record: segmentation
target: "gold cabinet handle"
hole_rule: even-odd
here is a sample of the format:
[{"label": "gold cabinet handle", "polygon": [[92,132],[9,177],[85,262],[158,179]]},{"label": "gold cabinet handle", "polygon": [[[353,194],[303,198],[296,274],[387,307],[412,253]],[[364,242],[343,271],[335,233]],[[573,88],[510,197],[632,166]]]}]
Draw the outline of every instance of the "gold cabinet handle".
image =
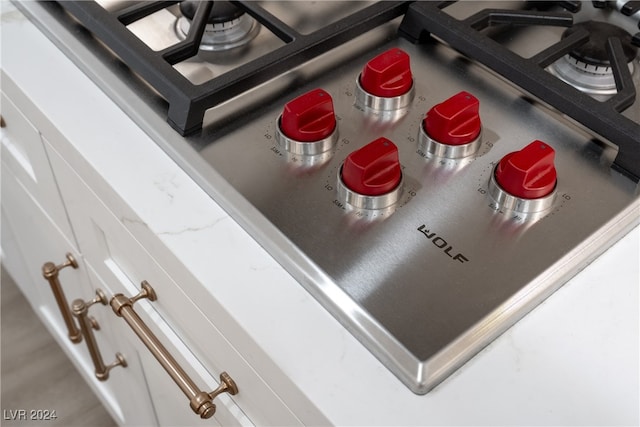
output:
[{"label": "gold cabinet handle", "polygon": [[42,267],[42,272],[44,277],[49,283],[62,316],[68,330],[69,339],[74,343],[78,343],[82,340],[82,336],[74,320],[65,296],[58,278],[59,271],[67,267],[78,268],[78,263],[71,253],[67,253],[65,262],[59,265],[56,265],[52,262],[46,262]]},{"label": "gold cabinet handle", "polygon": [[220,386],[209,393],[201,391],[142,320],[134,310],[133,304],[140,299],[148,299],[154,302],[157,298],[155,292],[147,281],[143,281],[141,285],[142,289],[140,293],[130,298],[118,293],[111,298],[110,305],[116,315],[124,319],[154,356],[190,401],[190,405],[193,411],[204,419],[209,418],[216,412],[216,407],[213,401],[218,394],[227,393],[234,395],[238,393],[238,388],[233,379],[224,371],[220,376]]},{"label": "gold cabinet handle", "polygon": [[121,353],[116,353],[116,360],[109,365],[105,365],[93,333],[92,329],[98,330],[99,326],[96,320],[88,315],[88,311],[90,307],[98,302],[107,305],[107,298],[102,290],[97,289],[95,298],[86,302],[81,299],[76,299],[72,304],[72,310],[79,322],[81,331],[87,345],[90,355],[95,367],[95,375],[98,380],[105,381],[108,379],[110,370],[117,366],[127,367],[127,363]]}]

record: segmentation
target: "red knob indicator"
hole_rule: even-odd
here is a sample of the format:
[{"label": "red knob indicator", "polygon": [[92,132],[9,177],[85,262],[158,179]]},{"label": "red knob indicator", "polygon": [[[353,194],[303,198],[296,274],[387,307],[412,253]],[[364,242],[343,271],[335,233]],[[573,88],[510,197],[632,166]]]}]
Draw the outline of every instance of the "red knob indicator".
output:
[{"label": "red knob indicator", "polygon": [[443,144],[452,145],[460,145],[467,144],[475,140],[481,132],[481,122],[479,114],[479,100],[474,96],[467,92],[463,91],[441,103],[434,106],[427,113],[423,122],[424,130],[432,139]]},{"label": "red knob indicator", "polygon": [[413,80],[410,65],[410,59],[408,54],[402,50],[397,48],[393,48],[377,56],[369,61],[365,66],[360,77],[360,84],[363,89],[370,94],[381,97],[394,97],[402,95],[408,92],[412,88]]},{"label": "red knob indicator", "polygon": [[378,196],[390,192],[398,186],[402,176],[397,146],[388,139],[382,137],[353,152],[346,159],[342,168],[342,180],[349,189],[359,194],[367,196]]},{"label": "red knob indicator", "polygon": [[329,136],[334,130],[336,126],[336,122],[332,98],[327,92],[321,89],[315,89],[296,98],[286,104],[283,111],[280,125],[282,131],[287,137],[297,141],[308,142],[312,142],[321,140]]},{"label": "red knob indicator", "polygon": [[554,164],[555,152],[552,147],[537,139],[519,151],[510,153],[501,159],[495,171],[495,179],[505,192],[523,199],[535,199],[549,195],[556,187],[557,176]]}]

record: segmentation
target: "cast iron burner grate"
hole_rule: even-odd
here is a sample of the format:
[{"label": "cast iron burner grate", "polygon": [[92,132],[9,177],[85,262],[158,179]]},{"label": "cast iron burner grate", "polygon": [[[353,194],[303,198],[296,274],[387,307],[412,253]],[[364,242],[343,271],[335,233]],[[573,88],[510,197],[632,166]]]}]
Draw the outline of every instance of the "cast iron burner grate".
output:
[{"label": "cast iron burner grate", "polygon": [[[640,125],[620,113],[635,103],[636,92],[620,40],[614,37],[608,38],[606,48],[614,75],[617,93],[605,101],[599,101],[567,84],[544,69],[549,65],[589,40],[589,34],[585,29],[580,29],[529,58],[524,58],[482,33],[483,29],[500,24],[527,25],[548,25],[570,27],[574,24],[570,13],[556,13],[544,11],[485,9],[463,20],[456,19],[442,10],[454,2],[414,2],[409,8],[400,26],[400,34],[414,43],[425,43],[434,35],[466,56],[483,64],[525,90],[618,146],[618,153],[612,166],[636,182],[640,181]],[[630,4],[629,12],[638,6]],[[638,44],[637,34],[632,43]],[[568,10],[576,9],[569,4]]]},{"label": "cast iron burner grate", "polygon": [[[627,16],[631,16],[640,11],[640,1],[636,0],[631,0],[633,1],[628,1],[624,3],[620,9],[620,12]],[[612,7],[611,2],[604,0],[593,0],[592,3],[594,7],[602,9],[611,9]],[[637,26],[640,28],[640,21]]]},{"label": "cast iron burner grate", "polygon": [[285,45],[237,68],[213,78],[203,84],[195,85],[182,75],[173,65],[197,55],[213,1],[200,2],[185,40],[158,52],[154,51],[125,27],[158,11],[181,2],[177,1],[150,1],[137,3],[122,10],[111,12],[92,1],[60,1],[60,5],[78,20],[83,26],[104,43],[130,68],[164,97],[168,104],[168,123],[182,135],[196,134],[202,128],[205,111],[265,82],[366,32],[405,13],[410,1],[379,2],[309,34],[301,34],[253,1],[238,1],[230,2],[245,11],[284,42]]},{"label": "cast iron burner grate", "polygon": [[[92,1],[61,1],[60,5],[113,51],[123,62],[156,90],[168,103],[167,122],[182,135],[195,134],[202,128],[204,115],[207,110],[380,25],[404,14],[399,34],[416,43],[427,42],[431,33],[467,56],[478,61],[619,147],[613,166],[636,182],[640,181],[640,125],[620,113],[635,103],[636,91],[624,58],[623,47],[617,38],[609,38],[606,49],[613,69],[617,93],[606,101],[598,101],[563,82],[543,69],[589,39],[588,32],[579,30],[530,58],[523,58],[482,33],[483,29],[497,24],[573,26],[571,13],[555,13],[546,11],[485,9],[464,20],[455,19],[442,10],[456,1],[426,2],[379,2],[309,34],[301,34],[253,1],[231,1],[287,44],[274,51],[199,85],[192,83],[172,66],[197,55],[213,1],[199,2],[186,39],[161,51],[154,51],[128,29],[128,25],[180,1],[156,1],[136,3],[122,10],[111,12]],[[533,2],[534,6],[558,5],[571,12],[578,12],[583,4],[579,1],[559,1]],[[640,11],[640,1],[628,1],[619,12],[630,16]],[[608,2],[593,1],[595,7],[610,7]],[[632,44],[640,45],[640,32],[632,37]]]}]

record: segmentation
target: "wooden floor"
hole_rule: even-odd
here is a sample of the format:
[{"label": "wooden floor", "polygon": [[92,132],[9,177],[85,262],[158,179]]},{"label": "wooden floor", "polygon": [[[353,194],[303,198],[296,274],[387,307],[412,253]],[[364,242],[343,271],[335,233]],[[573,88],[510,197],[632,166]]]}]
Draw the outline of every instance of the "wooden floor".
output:
[{"label": "wooden floor", "polygon": [[[90,427],[115,426],[115,423],[58,345],[51,336],[8,274],[3,269],[0,280],[1,354],[1,370],[0,377],[2,417],[0,421],[1,426],[75,426]],[[30,420],[30,410],[55,411],[56,419],[48,421],[38,421]]]}]

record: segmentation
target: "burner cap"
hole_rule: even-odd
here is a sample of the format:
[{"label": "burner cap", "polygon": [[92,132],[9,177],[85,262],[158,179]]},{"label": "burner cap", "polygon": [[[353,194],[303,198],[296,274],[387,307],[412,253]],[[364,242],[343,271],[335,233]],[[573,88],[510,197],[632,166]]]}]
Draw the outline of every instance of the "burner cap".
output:
[{"label": "burner cap", "polygon": [[576,48],[570,53],[571,57],[583,63],[596,66],[600,65],[609,66],[610,63],[606,47],[608,38],[612,37],[616,37],[620,39],[622,43],[623,49],[627,62],[631,62],[637,55],[638,49],[631,44],[631,35],[623,29],[614,25],[608,23],[596,21],[584,21],[586,22],[577,23],[563,33],[563,38],[572,34],[580,28],[586,29],[590,35],[590,40]]},{"label": "burner cap", "polygon": [[[256,20],[240,8],[227,1],[216,0],[213,5],[200,42],[199,50],[212,51],[223,51],[246,45],[254,39],[259,32],[261,27]],[[174,27],[176,34],[180,39],[184,40],[190,31],[191,25],[200,1],[184,1],[180,3],[181,16],[177,17]]]},{"label": "burner cap", "polygon": [[[216,24],[233,21],[245,14],[245,11],[227,1],[223,1],[215,0],[207,22],[209,24]],[[198,5],[202,2],[187,0],[181,2],[179,6],[182,14],[191,21],[195,15]]]}]

